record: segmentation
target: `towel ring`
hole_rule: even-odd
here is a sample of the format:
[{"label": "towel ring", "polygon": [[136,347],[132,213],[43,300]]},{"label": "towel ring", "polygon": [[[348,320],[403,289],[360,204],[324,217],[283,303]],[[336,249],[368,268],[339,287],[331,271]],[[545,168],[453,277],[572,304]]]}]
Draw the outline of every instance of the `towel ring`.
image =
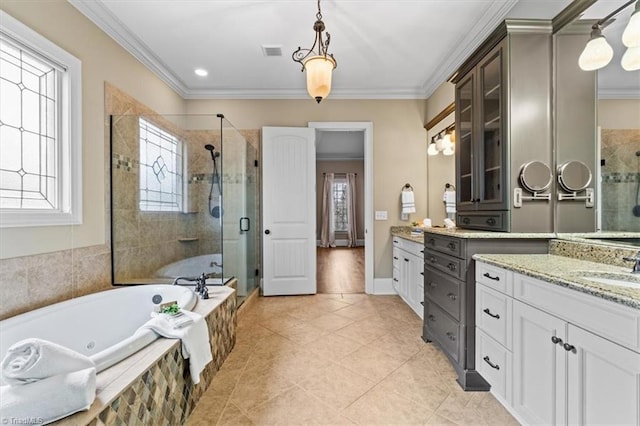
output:
[{"label": "towel ring", "polygon": [[445,186],[445,191],[451,188],[454,192],[455,190],[455,186],[449,183],[446,183]]},{"label": "towel ring", "polygon": [[413,191],[413,187],[408,183],[406,183],[402,188],[401,190],[403,191],[408,190]]}]

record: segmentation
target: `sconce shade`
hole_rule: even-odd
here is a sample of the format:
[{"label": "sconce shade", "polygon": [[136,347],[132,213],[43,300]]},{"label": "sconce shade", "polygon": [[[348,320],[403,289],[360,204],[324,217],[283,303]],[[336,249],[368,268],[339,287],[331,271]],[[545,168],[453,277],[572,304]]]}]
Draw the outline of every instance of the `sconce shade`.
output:
[{"label": "sconce shade", "polygon": [[312,56],[304,60],[304,67],[306,71],[307,89],[310,96],[320,103],[320,101],[328,96],[331,90],[332,74],[333,69],[337,66],[332,57],[328,56]]},{"label": "sconce shade", "polygon": [[635,7],[635,9],[624,31],[622,36],[622,40],[623,44],[627,47],[635,47],[640,46],[640,1],[637,1]]},{"label": "sconce shade", "polygon": [[428,147],[427,154],[430,156],[438,155],[439,152],[436,146],[435,142],[431,142]]},{"label": "sconce shade", "polygon": [[640,70],[640,44],[639,46],[629,47],[624,54],[621,61],[621,64],[624,70],[629,71],[633,71]]},{"label": "sconce shade", "polygon": [[591,32],[591,38],[585,47],[579,58],[579,67],[585,71],[592,71],[602,68],[608,64],[613,57],[613,50],[612,48],[601,33],[600,27],[599,26]]}]

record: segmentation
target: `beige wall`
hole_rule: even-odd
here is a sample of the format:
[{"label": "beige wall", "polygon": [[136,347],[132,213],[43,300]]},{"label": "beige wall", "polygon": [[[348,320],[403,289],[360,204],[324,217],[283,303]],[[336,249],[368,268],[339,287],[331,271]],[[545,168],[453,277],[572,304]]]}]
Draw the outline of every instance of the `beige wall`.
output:
[{"label": "beige wall", "polygon": [[[443,200],[443,193],[445,188],[445,184],[449,183],[455,186],[455,155],[451,156],[445,156],[440,153],[435,156],[427,156],[427,166],[428,174],[427,178],[428,198],[428,205],[427,216],[432,219],[433,226],[443,226],[446,215]],[[427,101],[427,122],[432,119],[453,102],[455,97],[455,87],[452,83],[444,82],[432,95]],[[428,131],[426,144],[430,142],[431,137],[454,123],[455,119],[455,112],[450,114]]]},{"label": "beige wall", "polygon": [[636,129],[640,128],[640,99],[633,99],[617,100],[603,99],[598,101],[598,125],[603,129]]},{"label": "beige wall", "polygon": [[103,244],[107,241],[105,179],[106,175],[105,142],[104,82],[108,81],[156,111],[163,113],[182,113],[185,105],[184,100],[65,0],[32,1],[18,0],[3,0],[0,4],[1,9],[75,56],[82,61],[82,97],[83,205],[83,224],[71,227],[67,226],[8,228],[0,229],[0,259]]},{"label": "beige wall", "polygon": [[[322,204],[323,184],[324,182],[323,177],[324,173],[356,173],[356,183],[357,187],[356,200],[356,217],[357,239],[364,239],[364,194],[365,190],[364,183],[364,161],[360,160],[354,161],[316,161],[316,214],[317,220],[316,239],[320,240],[321,230]],[[346,233],[336,235],[336,239],[346,239]]]},{"label": "beige wall", "polygon": [[408,182],[414,187],[417,213],[411,215],[410,221],[425,218],[427,201],[426,147],[424,126],[426,113],[426,100],[338,100],[329,98],[318,105],[310,99],[298,100],[191,100],[187,102],[187,114],[223,113],[238,129],[258,129],[264,126],[289,126],[306,127],[308,122],[369,121],[373,123],[373,174],[374,210],[384,210],[388,212],[388,220],[374,222],[374,277],[379,278],[388,278],[392,275],[390,226],[410,223],[400,220],[400,192],[403,185]]}]

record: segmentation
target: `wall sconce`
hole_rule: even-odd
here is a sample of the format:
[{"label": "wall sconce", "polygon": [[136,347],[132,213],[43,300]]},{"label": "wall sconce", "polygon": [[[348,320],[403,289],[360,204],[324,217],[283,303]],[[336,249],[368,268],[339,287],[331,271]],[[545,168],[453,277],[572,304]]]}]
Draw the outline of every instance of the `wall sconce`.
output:
[{"label": "wall sconce", "polygon": [[636,2],[635,9],[623,33],[622,40],[627,49],[621,60],[622,67],[627,71],[634,71],[640,69],[640,0],[630,0],[604,18],[596,22],[593,26],[590,38],[581,54],[579,58],[579,66],[582,70],[591,71],[603,68],[610,62],[613,57],[613,50],[602,33],[602,26],[608,23],[610,19],[619,13],[634,2]]},{"label": "wall sconce", "polygon": [[455,125],[451,125],[432,137],[428,148],[427,153],[430,156],[438,155],[439,152],[441,152],[446,156],[452,156],[455,152]]}]

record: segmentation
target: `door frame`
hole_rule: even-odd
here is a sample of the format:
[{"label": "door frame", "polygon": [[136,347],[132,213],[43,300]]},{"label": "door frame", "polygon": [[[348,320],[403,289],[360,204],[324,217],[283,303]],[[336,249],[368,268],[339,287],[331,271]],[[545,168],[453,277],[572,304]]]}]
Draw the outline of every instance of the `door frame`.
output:
[{"label": "door frame", "polygon": [[365,293],[370,294],[374,294],[374,239],[373,212],[373,122],[308,122],[308,127],[322,130],[323,131],[364,131],[364,181],[365,191],[364,198],[365,244]]}]

